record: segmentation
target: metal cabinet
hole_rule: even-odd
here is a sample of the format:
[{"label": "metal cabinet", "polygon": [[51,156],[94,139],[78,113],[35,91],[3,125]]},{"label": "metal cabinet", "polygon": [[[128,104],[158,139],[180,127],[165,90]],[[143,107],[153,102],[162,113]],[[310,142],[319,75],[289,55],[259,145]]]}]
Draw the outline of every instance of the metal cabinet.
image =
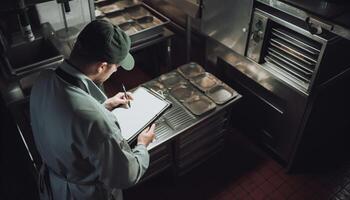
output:
[{"label": "metal cabinet", "polygon": [[[222,67],[228,82],[240,92],[245,98],[241,105],[241,112],[239,112],[240,117],[239,122],[235,125],[240,125],[244,132],[251,133],[253,138],[257,139],[278,156],[283,161],[287,163],[291,161],[293,152],[304,113],[307,105],[307,101],[304,95],[296,92],[291,88],[277,80],[271,76],[266,76],[264,81],[259,84],[246,75],[251,73],[245,68],[245,72],[243,74],[239,65],[232,66],[232,64],[221,59],[219,59],[219,65]],[[247,64],[253,62],[247,61],[245,67],[247,67],[255,74],[251,74],[251,76],[265,73],[258,66]]]},{"label": "metal cabinet", "polygon": [[196,166],[200,164],[219,151],[223,148],[224,140],[224,135],[226,130],[226,126],[228,119],[228,112],[223,110],[220,114],[215,115],[192,128],[186,131],[177,137],[174,143],[175,145],[174,159],[176,171],[176,175],[181,175],[187,172]]},{"label": "metal cabinet", "polygon": [[172,143],[168,142],[150,150],[149,152],[150,156],[150,164],[148,169],[145,175],[143,176],[142,181],[144,181],[168,169],[172,166],[173,162],[173,158]]}]

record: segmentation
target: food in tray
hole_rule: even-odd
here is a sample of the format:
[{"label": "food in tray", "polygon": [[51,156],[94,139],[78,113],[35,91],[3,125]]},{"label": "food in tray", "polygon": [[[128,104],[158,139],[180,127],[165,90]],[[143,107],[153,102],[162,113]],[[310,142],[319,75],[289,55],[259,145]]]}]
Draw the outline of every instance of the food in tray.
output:
[{"label": "food in tray", "polygon": [[148,10],[141,6],[132,6],[134,7],[130,7],[125,10],[132,19],[136,20],[142,17],[147,16],[151,16],[151,14]]},{"label": "food in tray", "polygon": [[141,4],[140,3],[139,1],[135,0],[122,0],[124,1],[120,1],[116,2],[117,5],[123,8],[126,8],[131,7],[137,5]]},{"label": "food in tray", "polygon": [[100,9],[101,9],[101,11],[107,14],[114,12],[120,11],[127,8],[135,6],[140,4],[140,2],[135,0],[127,0],[114,2],[114,3],[110,1],[105,0],[103,1],[95,1],[96,7]]},{"label": "food in tray", "polygon": [[100,10],[103,16],[98,16],[99,19],[104,17],[113,24],[118,26],[128,34],[133,44],[140,42],[147,38],[148,39],[161,35],[164,31],[163,26],[170,21],[168,19],[141,1],[135,0],[125,0],[119,1],[111,0],[107,0],[100,3],[95,3],[96,9]]},{"label": "food in tray", "polygon": [[180,84],[178,85],[177,85],[170,90],[170,93],[178,100],[182,102],[189,101],[196,96],[199,96],[195,94],[196,92],[187,84]]},{"label": "food in tray", "polygon": [[207,97],[203,95],[198,95],[200,96],[197,96],[190,101],[187,101],[183,103],[184,106],[190,110],[193,114],[197,115],[201,115],[209,111],[214,109],[216,106],[214,102],[213,102]]},{"label": "food in tray", "polygon": [[171,88],[178,84],[186,83],[186,81],[176,72],[169,72],[169,73],[161,75],[159,78],[159,80],[165,87],[170,88]]},{"label": "food in tray", "polygon": [[146,87],[153,90],[157,92],[161,91],[165,91],[166,89],[164,85],[158,81],[152,80],[154,81],[151,81],[146,84],[145,83],[145,87]]},{"label": "food in tray", "polygon": [[177,69],[179,73],[183,75],[184,77],[189,78],[197,76],[200,74],[205,72],[205,71],[199,64],[192,62],[181,66]]},{"label": "food in tray", "polygon": [[109,17],[109,21],[113,24],[115,25],[119,25],[124,23],[126,22],[130,22],[130,18],[129,20],[126,16],[122,15],[117,15]]},{"label": "food in tray", "polygon": [[[135,33],[141,30],[146,29],[153,27],[162,23],[163,22],[154,16],[150,15],[142,16],[135,15],[132,13],[136,10],[139,11],[139,10],[144,8],[137,6],[137,8],[128,9],[123,11],[110,12],[107,16],[108,16],[110,22],[116,25],[119,25],[125,31],[130,35]],[[137,16],[138,18],[134,17]]]},{"label": "food in tray", "polygon": [[126,29],[124,29],[125,33],[129,35],[130,35],[134,34],[140,30],[139,28],[138,30],[138,28],[134,26],[131,26]]},{"label": "food in tray", "polygon": [[137,19],[136,20],[143,29],[151,28],[152,27],[158,25],[162,23],[159,19],[153,16],[144,16],[142,17],[141,17]]},{"label": "food in tray", "polygon": [[124,23],[120,24],[119,23],[119,27],[123,30],[124,30],[126,34],[130,35],[134,34],[139,31],[142,30],[142,26],[141,28],[135,21],[131,20],[128,21]]},{"label": "food in tray", "polygon": [[213,75],[207,72],[203,72],[205,73],[199,74],[199,75],[192,78],[190,78],[191,83],[204,92],[208,90],[216,85],[220,83],[220,80],[218,79]]},{"label": "food in tray", "polygon": [[106,14],[110,13],[124,9],[124,8],[119,6],[116,4],[109,4],[111,5],[102,6],[98,8],[102,11],[102,12]]}]

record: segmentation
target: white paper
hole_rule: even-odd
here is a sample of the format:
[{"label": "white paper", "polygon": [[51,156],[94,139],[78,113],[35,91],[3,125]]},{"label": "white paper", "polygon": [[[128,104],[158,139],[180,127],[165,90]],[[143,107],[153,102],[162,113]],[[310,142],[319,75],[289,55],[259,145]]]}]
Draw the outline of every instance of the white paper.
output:
[{"label": "white paper", "polygon": [[169,104],[169,103],[155,96],[142,87],[140,87],[134,91],[132,95],[134,100],[130,101],[130,108],[116,108],[111,112],[116,116],[121,129],[121,133],[124,138],[128,140],[134,136],[140,130],[147,124]]}]

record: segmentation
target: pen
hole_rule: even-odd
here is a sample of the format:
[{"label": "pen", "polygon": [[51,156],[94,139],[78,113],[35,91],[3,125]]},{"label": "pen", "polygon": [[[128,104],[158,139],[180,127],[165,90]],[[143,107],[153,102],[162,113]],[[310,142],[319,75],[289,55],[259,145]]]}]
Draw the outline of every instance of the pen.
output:
[{"label": "pen", "polygon": [[[127,99],[128,98],[127,95],[126,90],[124,84],[122,84],[122,88],[124,93],[125,98]],[[130,102],[129,100],[128,103],[129,109],[131,107]]]}]

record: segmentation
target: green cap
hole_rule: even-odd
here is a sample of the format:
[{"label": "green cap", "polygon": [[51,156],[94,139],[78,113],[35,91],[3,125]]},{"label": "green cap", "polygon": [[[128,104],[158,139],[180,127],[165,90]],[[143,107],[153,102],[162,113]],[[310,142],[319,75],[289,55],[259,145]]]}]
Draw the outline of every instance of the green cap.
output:
[{"label": "green cap", "polygon": [[105,20],[94,20],[84,27],[84,28],[80,33],[75,44],[80,46],[80,50],[85,51],[80,53],[86,56],[90,56],[95,59],[99,61],[105,61],[111,64],[118,64],[122,66],[125,70],[129,70],[133,69],[135,61],[132,56],[129,52],[131,46],[131,42],[129,36],[122,30],[118,27]]}]

